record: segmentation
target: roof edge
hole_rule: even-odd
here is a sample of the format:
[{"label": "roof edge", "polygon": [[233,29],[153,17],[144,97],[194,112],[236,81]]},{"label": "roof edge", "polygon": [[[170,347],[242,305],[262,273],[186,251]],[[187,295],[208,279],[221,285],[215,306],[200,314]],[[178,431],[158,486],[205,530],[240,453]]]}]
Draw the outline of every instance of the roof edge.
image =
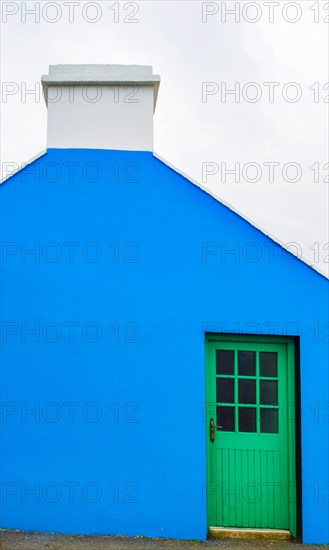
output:
[{"label": "roof edge", "polygon": [[31,159],[25,162],[22,162],[20,166],[10,174],[4,178],[0,179],[0,185],[1,185],[7,181],[12,177],[22,170],[27,166],[31,164],[47,153],[47,150],[42,150],[31,158]]},{"label": "roof edge", "polygon": [[318,274],[325,278],[327,280],[329,280],[329,275],[325,271],[311,263],[311,262],[302,256],[298,256],[288,249],[283,242],[261,227],[247,216],[236,209],[229,203],[215,195],[208,189],[172,164],[153,151],[153,156],[167,166],[204,192],[238,216],[249,223],[253,227],[269,238],[275,243],[299,260]]},{"label": "roof edge", "polygon": [[[291,251],[287,249],[285,245],[281,240],[277,238],[257,224],[247,216],[236,209],[230,204],[213,194],[212,192],[197,181],[190,177],[184,172],[165,159],[157,153],[153,151],[153,156],[158,160],[183,177],[192,184],[221,204],[238,216],[247,222],[253,227],[269,238],[275,243],[299,260],[318,274],[328,280],[329,280],[329,275],[322,269],[317,267],[302,256],[298,256]],[[47,154],[47,150],[42,150],[29,160],[22,163],[20,167],[19,167],[6,177],[0,180],[0,186],[26,167],[34,162],[46,154]]]}]

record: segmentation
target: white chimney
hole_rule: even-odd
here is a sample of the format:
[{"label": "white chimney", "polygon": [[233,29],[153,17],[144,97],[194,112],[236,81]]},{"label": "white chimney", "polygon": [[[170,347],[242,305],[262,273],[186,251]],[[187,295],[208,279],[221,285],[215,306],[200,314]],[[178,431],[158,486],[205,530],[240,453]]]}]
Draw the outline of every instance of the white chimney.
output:
[{"label": "white chimney", "polygon": [[42,77],[43,90],[48,110],[47,148],[79,148],[153,151],[153,117],[161,78],[153,73],[152,66],[122,65],[50,65],[49,74]]}]

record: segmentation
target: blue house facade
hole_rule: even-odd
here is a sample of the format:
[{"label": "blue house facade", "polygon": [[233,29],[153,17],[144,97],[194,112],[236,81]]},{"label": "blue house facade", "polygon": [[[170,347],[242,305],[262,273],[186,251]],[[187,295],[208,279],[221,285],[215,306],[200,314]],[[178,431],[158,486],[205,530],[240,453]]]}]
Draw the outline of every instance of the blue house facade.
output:
[{"label": "blue house facade", "polygon": [[1,185],[2,285],[2,398],[1,431],[3,439],[1,521],[2,528],[87,534],[91,533],[204,540],[211,528],[231,527],[286,530],[306,543],[329,543],[328,502],[329,427],[326,409],[328,401],[328,281],[265,234],[154,156],[151,151],[49,147],[46,153]]}]

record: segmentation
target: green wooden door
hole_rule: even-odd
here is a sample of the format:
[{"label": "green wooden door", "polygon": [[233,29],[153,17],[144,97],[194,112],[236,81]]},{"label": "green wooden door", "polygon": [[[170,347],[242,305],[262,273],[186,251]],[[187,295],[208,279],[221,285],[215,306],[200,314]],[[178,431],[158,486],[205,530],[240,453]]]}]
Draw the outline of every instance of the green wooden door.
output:
[{"label": "green wooden door", "polygon": [[207,482],[206,486],[208,526],[251,528],[287,529],[296,537],[296,490],[295,457],[294,394],[293,344],[287,340],[276,340],[272,338],[235,337],[229,336],[221,337],[213,335],[207,338],[206,351],[206,390]]}]

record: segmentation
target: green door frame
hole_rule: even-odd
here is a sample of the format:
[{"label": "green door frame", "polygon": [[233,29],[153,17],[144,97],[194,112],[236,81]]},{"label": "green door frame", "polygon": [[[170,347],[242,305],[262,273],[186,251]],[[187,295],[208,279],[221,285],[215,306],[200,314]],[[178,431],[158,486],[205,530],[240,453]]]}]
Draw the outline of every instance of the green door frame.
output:
[{"label": "green door frame", "polygon": [[[280,344],[286,346],[286,358],[287,372],[291,374],[286,379],[287,387],[287,403],[293,403],[297,401],[295,394],[295,337],[288,337],[255,335],[215,333],[205,333],[205,374],[206,404],[209,403],[209,384],[214,383],[209,379],[208,372],[209,358],[210,352],[208,343],[212,342],[229,343],[250,344],[254,343],[259,345],[264,344]],[[288,448],[288,470],[289,480],[296,483],[296,493],[299,493],[296,479],[298,470],[296,462],[296,435],[295,422],[287,422],[287,429],[288,441],[293,442]],[[297,536],[297,499],[289,502],[289,529],[294,538]],[[210,456],[211,446],[209,432],[209,420],[206,415],[205,429],[206,435],[207,487],[211,480]],[[210,525],[209,512],[209,498],[207,498],[207,529],[214,525]],[[295,408],[295,415],[299,420],[299,415],[296,415],[296,406]]]}]

